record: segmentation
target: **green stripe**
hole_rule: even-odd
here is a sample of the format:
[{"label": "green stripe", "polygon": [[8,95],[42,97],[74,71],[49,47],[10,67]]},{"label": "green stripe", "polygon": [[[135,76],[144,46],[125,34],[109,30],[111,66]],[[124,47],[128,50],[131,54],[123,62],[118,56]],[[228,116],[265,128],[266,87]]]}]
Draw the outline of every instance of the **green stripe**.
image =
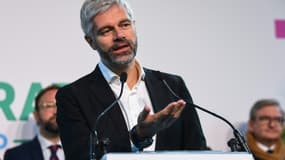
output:
[{"label": "green stripe", "polygon": [[14,141],[12,142],[17,143],[22,143],[32,140],[30,139],[14,139]]}]

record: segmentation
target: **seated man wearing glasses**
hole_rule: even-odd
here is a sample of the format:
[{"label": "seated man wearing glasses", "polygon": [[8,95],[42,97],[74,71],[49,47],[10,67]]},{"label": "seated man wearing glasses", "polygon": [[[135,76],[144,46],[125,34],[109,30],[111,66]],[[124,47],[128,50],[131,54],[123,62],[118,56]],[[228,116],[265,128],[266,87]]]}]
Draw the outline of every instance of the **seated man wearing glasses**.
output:
[{"label": "seated man wearing glasses", "polygon": [[284,112],[280,106],[280,105],[276,100],[268,99],[263,99],[256,102],[251,109],[250,114],[250,118],[248,124],[248,131],[246,136],[248,144],[256,160],[285,160],[285,146],[281,140],[281,136],[283,128],[284,116]]},{"label": "seated man wearing glasses", "polygon": [[39,92],[35,99],[35,109],[33,113],[36,122],[39,128],[39,134],[32,140],[16,147],[7,150],[4,156],[4,160],[65,160],[63,149],[61,148],[61,144],[59,136],[59,131],[58,126],[56,122],[56,116],[57,108],[55,98],[55,96],[59,88],[57,85],[52,85],[44,89]]}]

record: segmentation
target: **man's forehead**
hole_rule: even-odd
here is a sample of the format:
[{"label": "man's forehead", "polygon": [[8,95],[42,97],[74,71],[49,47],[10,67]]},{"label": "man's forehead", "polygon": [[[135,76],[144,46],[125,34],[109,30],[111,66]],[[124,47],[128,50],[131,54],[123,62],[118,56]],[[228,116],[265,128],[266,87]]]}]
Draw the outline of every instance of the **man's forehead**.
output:
[{"label": "man's forehead", "polygon": [[106,10],[103,11],[98,13],[98,14],[93,17],[93,21],[94,25],[98,25],[98,23],[111,21],[116,19],[117,17],[117,19],[122,18],[124,17],[129,19],[130,18],[128,14],[126,9],[122,6],[116,5],[118,4],[113,4],[111,7]]},{"label": "man's forehead", "polygon": [[267,115],[272,114],[276,114],[281,115],[282,113],[279,107],[280,106],[272,105],[267,105],[269,106],[265,106],[261,108],[258,110],[257,110],[256,114],[269,114]]},{"label": "man's forehead", "polygon": [[58,89],[51,89],[47,91],[40,97],[39,101],[44,101],[42,100],[53,98],[54,99],[56,98],[52,95],[56,93]]}]

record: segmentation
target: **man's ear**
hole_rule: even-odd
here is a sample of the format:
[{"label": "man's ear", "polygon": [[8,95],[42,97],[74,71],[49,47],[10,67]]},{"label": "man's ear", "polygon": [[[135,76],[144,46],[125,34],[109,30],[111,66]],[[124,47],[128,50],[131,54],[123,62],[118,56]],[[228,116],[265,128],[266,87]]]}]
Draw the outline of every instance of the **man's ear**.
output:
[{"label": "man's ear", "polygon": [[84,39],[85,37],[85,39],[91,47],[92,48],[95,50],[97,50],[97,46],[94,40],[90,37],[85,35]]},{"label": "man's ear", "polygon": [[38,111],[35,110],[33,113],[34,118],[37,124],[39,124],[39,115]]},{"label": "man's ear", "polygon": [[254,120],[253,122],[253,120],[249,120],[248,123],[248,129],[249,131],[253,131]]}]

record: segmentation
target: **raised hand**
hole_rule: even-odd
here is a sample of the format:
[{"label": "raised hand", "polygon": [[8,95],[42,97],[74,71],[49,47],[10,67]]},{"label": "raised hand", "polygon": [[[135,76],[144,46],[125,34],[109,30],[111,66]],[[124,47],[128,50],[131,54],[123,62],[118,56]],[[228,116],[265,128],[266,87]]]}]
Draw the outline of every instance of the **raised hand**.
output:
[{"label": "raised hand", "polygon": [[136,129],[138,137],[144,138],[145,137],[151,137],[158,132],[170,126],[178,119],[186,104],[187,103],[183,100],[177,100],[179,101],[169,103],[163,110],[154,114],[150,114],[150,108],[146,105],[143,110],[140,114],[138,118],[138,123],[137,121]]}]

